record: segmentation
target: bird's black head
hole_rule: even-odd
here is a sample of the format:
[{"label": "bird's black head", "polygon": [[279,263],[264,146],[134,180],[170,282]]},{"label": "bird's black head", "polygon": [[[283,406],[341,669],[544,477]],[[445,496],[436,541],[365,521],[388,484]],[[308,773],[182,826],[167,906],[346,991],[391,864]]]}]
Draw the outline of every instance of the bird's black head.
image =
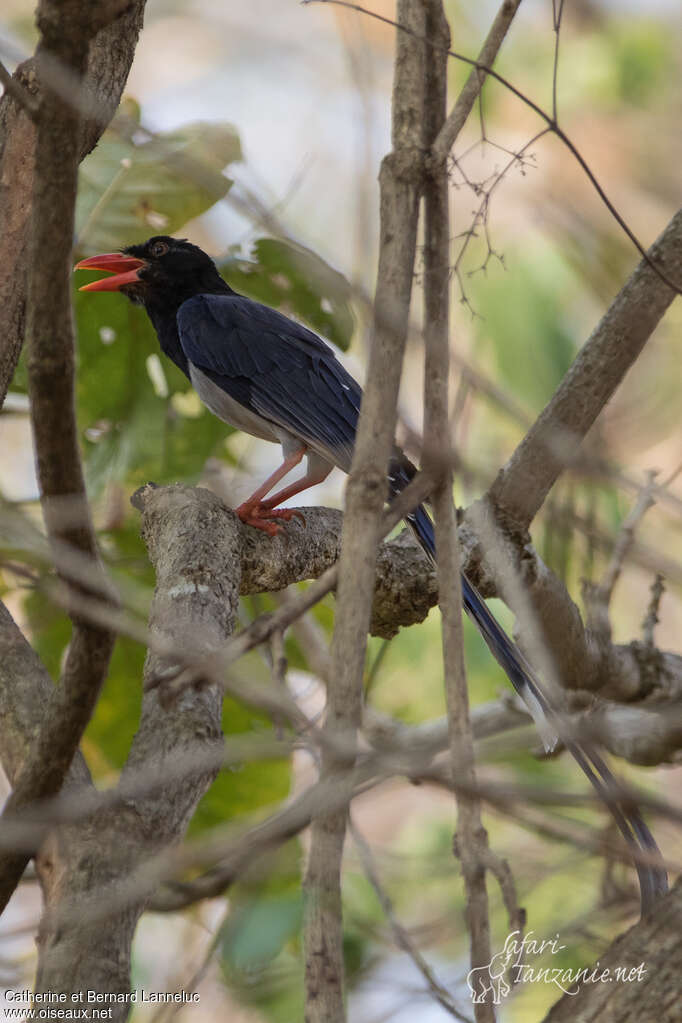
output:
[{"label": "bird's black head", "polygon": [[132,301],[147,307],[177,307],[187,299],[200,293],[229,293],[231,290],[221,277],[212,259],[197,246],[182,239],[175,239],[169,236],[154,236],[143,243],[126,247],[121,253],[110,253],[88,258],[77,264],[76,269],[95,269],[113,272],[114,276],[102,279],[83,286],[80,291],[120,291]]}]

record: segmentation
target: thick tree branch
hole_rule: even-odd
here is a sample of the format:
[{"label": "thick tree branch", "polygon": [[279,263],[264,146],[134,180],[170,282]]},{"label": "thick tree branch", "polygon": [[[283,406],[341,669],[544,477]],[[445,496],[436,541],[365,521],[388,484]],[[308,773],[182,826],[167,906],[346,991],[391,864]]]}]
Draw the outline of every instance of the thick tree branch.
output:
[{"label": "thick tree branch", "polygon": [[[516,545],[507,539],[498,553],[518,574],[546,643],[554,657],[560,680],[565,688],[571,719],[585,727],[613,753],[639,764],[674,763],[681,748],[678,706],[682,696],[682,657],[636,640],[626,644],[597,644],[583,622],[579,610],[561,580],[549,570],[531,545]],[[327,569],[338,548],[339,511],[305,508],[306,528],[294,524],[276,551],[267,538],[251,538],[252,530],[247,531],[241,592],[261,592],[274,582],[280,588],[305,578],[316,578]],[[381,545],[378,555],[371,634],[390,638],[400,628],[422,620],[438,598],[434,571],[407,529],[396,539]],[[466,516],[459,530],[464,571],[486,596],[499,596],[499,588]]]},{"label": "thick tree branch", "polygon": [[[35,737],[36,730],[44,720],[54,689],[52,680],[41,661],[12,618],[4,604],[0,601],[0,720],[2,727],[2,766],[12,786],[17,783],[26,762],[27,753]],[[73,760],[68,779],[74,784],[88,784],[90,775],[79,752]]]},{"label": "thick tree branch", "polygon": [[[37,862],[45,894],[46,913],[41,930],[37,990],[69,993],[81,990],[124,993],[130,991],[129,958],[133,931],[149,895],[148,888],[129,899],[125,885],[138,864],[151,858],[182,837],[199,800],[215,776],[221,750],[221,697],[217,686],[189,690],[169,706],[162,706],[157,690],[144,696],[141,721],[120,784],[126,795],[122,806],[99,813],[84,823],[60,829],[42,850]],[[208,491],[181,489],[145,490],[143,510],[143,533],[158,577],[150,624],[151,635],[172,639],[197,657],[221,646],[233,630],[237,617],[241,532],[234,517]],[[203,750],[211,767],[192,771],[179,781],[172,765],[185,754],[198,759]],[[133,796],[135,781],[147,772],[155,779],[168,777],[147,796]],[[145,666],[145,679],[173,666],[150,655]],[[106,923],[98,916],[89,917],[81,908],[93,902],[110,907]],[[124,1020],[130,1007],[117,1005],[112,1019]],[[197,527],[187,531],[188,518]]]},{"label": "thick tree branch", "polygon": [[[321,574],[306,591],[293,594],[283,601],[275,612],[261,615],[228,644],[218,655],[198,661],[187,656],[185,651],[172,650],[184,670],[171,680],[166,680],[164,686],[167,697],[172,698],[188,686],[200,683],[203,678],[212,681],[220,681],[231,664],[245,653],[290,625],[336,586],[339,573],[338,563],[323,570]],[[427,496],[433,485],[429,474],[421,472],[414,477],[409,484],[392,502],[381,518],[375,539],[377,544],[401,519]],[[296,556],[294,562],[297,572],[307,560]],[[140,494],[144,494],[146,487],[133,496],[133,503],[138,504]],[[161,678],[151,679],[150,687],[154,687],[162,682]],[[245,530],[245,543],[249,534],[252,530]],[[277,550],[277,545],[271,542],[271,549]]]},{"label": "thick tree branch", "polygon": [[[61,386],[60,373],[69,366],[57,366],[59,352],[50,348],[52,324],[44,321],[63,310],[62,329],[70,334],[70,311],[62,308],[70,289],[70,244],[72,235],[75,165],[91,150],[117,107],[130,66],[142,20],[144,0],[136,0],[127,13],[92,39],[87,30],[81,33],[81,18],[87,19],[87,12],[63,5],[54,22],[48,3],[41,8],[45,34],[40,48],[46,69],[53,56],[76,77],[85,69],[84,89],[94,98],[88,118],[82,118],[48,86],[39,84],[34,59],[20,66],[12,80],[33,99],[41,121],[41,159],[36,155],[36,128],[32,122],[33,113],[17,102],[17,90],[11,89],[0,99],[0,265],[5,271],[0,279],[0,405],[4,398],[19,356],[24,332],[29,242],[34,196],[42,208],[34,220],[33,248],[47,242],[48,250],[38,250],[39,259],[33,262],[34,273],[42,272],[34,328],[49,345],[44,367],[48,372],[47,387]],[[111,643],[102,630],[83,624],[74,632],[65,679],[66,683],[57,694],[49,690],[50,707],[42,722],[36,704],[31,739],[35,739],[36,726],[45,725],[38,740],[24,750],[22,770],[8,807],[9,811],[33,799],[57,790],[72,758],[99,686],[88,682],[105,671]],[[25,858],[3,862],[3,902],[8,897],[22,871]],[[40,423],[58,437],[69,422],[72,399],[65,405],[66,417]],[[44,290],[54,284],[59,296],[54,307]],[[85,527],[84,550],[93,551],[92,532]],[[46,260],[54,261],[56,278],[46,268]],[[76,444],[70,455],[78,476]],[[48,462],[49,445],[43,448],[43,462]],[[72,713],[83,697],[83,712]],[[31,750],[30,762],[26,762],[27,749]],[[57,472],[65,467],[60,459]],[[41,176],[34,172],[39,164]]]},{"label": "thick tree branch", "polygon": [[[559,475],[575,458],[582,441],[640,353],[676,294],[657,274],[648,261],[642,260],[583,347],[548,404],[491,486],[487,496],[493,507],[499,523],[514,530],[525,531],[537,513]],[[673,276],[682,269],[682,209],[675,215],[649,251],[650,259]]]},{"label": "thick tree branch", "polygon": [[[682,656],[658,649],[646,640],[598,646],[584,626],[579,611],[561,581],[549,571],[530,544],[520,548],[506,542],[502,557],[515,567],[556,661],[564,687],[571,720],[590,730],[592,719],[598,732],[592,738],[602,741],[609,751],[634,763],[649,765],[676,762],[681,748],[677,707],[682,696]],[[330,509],[305,507],[306,525],[288,524],[285,534],[273,541],[240,524],[226,508],[242,533],[242,594],[279,590],[303,580],[316,580],[312,587],[286,595],[276,613],[257,619],[253,627],[239,633],[215,656],[216,675],[227,670],[234,657],[268,636],[273,628],[298,627],[307,608],[333,587],[340,544],[341,512]],[[435,573],[408,529],[379,548],[370,634],[389,639],[402,628],[422,621],[438,600]],[[467,519],[459,528],[463,567],[472,581],[488,596],[499,595],[498,587]],[[131,632],[119,613],[104,618],[142,642],[148,642],[144,629],[136,628]],[[80,610],[94,610],[96,622],[102,620],[98,603],[88,600]],[[162,488],[166,492],[194,493],[187,487]],[[25,757],[25,742],[18,740],[17,753]],[[32,700],[27,700],[26,720],[32,720],[30,709]],[[332,677],[328,662],[321,675]],[[426,474],[420,474],[410,486],[418,485]],[[524,719],[523,709],[514,712],[519,721]],[[190,678],[198,677],[195,665]],[[428,492],[425,479],[422,494]],[[398,510],[392,505],[388,515]]]},{"label": "thick tree branch", "polygon": [[[569,717],[613,753],[639,764],[671,763],[677,760],[681,748],[679,715],[675,709],[682,697],[682,657],[635,640],[627,644],[596,644],[563,583],[545,565],[530,544],[520,547],[500,541],[499,557],[511,565],[519,577],[545,641],[554,658],[566,694]],[[398,628],[422,619],[438,597],[433,569],[406,529],[397,539],[382,545],[379,550],[371,632],[389,638]],[[259,592],[275,579],[280,587],[323,572],[334,555],[340,513],[325,509],[306,509],[307,527],[293,526],[278,552],[268,545],[268,539],[249,539],[241,592]],[[466,518],[459,531],[463,554],[463,567],[469,577],[488,596],[499,595],[498,587],[477,540]]]},{"label": "thick tree branch", "polygon": [[[49,539],[68,543],[91,558],[95,569],[99,562],[81,466],[75,408],[74,341],[70,295],[71,254],[82,120],[77,105],[54,92],[43,72],[44,62],[59,62],[79,79],[86,70],[90,42],[97,32],[91,18],[92,10],[71,2],[56,8],[53,0],[43,0],[37,12],[41,38],[36,57],[41,99],[37,130],[29,255],[27,334],[29,339],[28,367],[31,415],[43,511]],[[105,678],[114,641],[114,633],[76,618],[60,685],[55,692],[4,812],[9,813],[58,791],[73,759]],[[29,859],[25,854],[0,853],[0,911],[4,909]],[[65,528],[59,508],[52,502],[68,498],[73,521]],[[98,593],[105,587],[102,568]]]},{"label": "thick tree branch", "polygon": [[[342,512],[327,508],[305,508],[306,528],[293,521],[276,549],[270,538],[255,535],[255,530],[245,529],[241,590],[245,594],[283,590],[293,582],[309,579],[321,580],[322,574],[337,564],[341,543]],[[369,630],[371,635],[390,638],[398,633],[400,627],[423,621],[437,599],[435,575],[409,530],[404,530],[398,537],[381,545],[378,549],[374,593]],[[288,596],[282,607],[281,624],[289,624],[293,619],[292,601],[304,600],[295,594]]]}]

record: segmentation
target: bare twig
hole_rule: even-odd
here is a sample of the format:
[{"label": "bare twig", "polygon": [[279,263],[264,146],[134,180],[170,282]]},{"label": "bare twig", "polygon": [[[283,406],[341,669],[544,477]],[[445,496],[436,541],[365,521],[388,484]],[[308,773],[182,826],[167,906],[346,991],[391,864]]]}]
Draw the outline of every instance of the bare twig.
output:
[{"label": "bare twig", "polygon": [[[273,632],[270,639],[269,650],[272,680],[275,687],[285,693],[286,685],[287,660],[285,651],[283,630],[278,629]],[[283,724],[279,717],[275,716],[273,720],[275,727],[275,733],[279,739],[283,738]]]},{"label": "bare twig", "polygon": [[644,644],[650,649],[654,649],[654,630],[659,621],[658,614],[661,600],[665,590],[663,578],[662,574],[656,574],[654,581],[651,587],[651,599],[648,607],[646,616],[642,624],[643,638]]},{"label": "bare twig", "polygon": [[8,70],[0,60],[0,81],[7,95],[9,95],[18,102],[34,123],[38,117],[39,106],[35,98]]},{"label": "bare twig", "polygon": [[[459,95],[453,108],[438,133],[431,147],[431,158],[436,165],[442,163],[446,158],[463,127],[476,100],[479,96],[487,74],[474,67]],[[492,66],[522,0],[503,0],[482,47],[476,63],[480,66]],[[430,39],[432,46],[437,40]]]},{"label": "bare twig", "polygon": [[614,588],[620,576],[624,562],[633,548],[637,526],[647,511],[655,502],[654,493],[657,488],[655,481],[658,472],[648,471],[646,482],[641,488],[635,503],[622,524],[602,579],[597,584],[585,579],[582,584],[582,595],[586,613],[586,624],[595,642],[606,648],[611,645],[611,626],[609,610]]},{"label": "bare twig", "polygon": [[553,0],[553,28],[555,36],[554,58],[553,63],[552,86],[552,116],[554,121],[558,122],[557,84],[558,80],[559,51],[560,41],[561,26],[564,8],[564,0]]},{"label": "bare twig", "polygon": [[[436,439],[449,436],[449,208],[447,167],[443,160],[431,169],[424,186],[425,216],[424,279],[425,389],[425,437],[434,447]],[[475,786],[475,768],[463,647],[462,602],[460,580],[460,554],[453,497],[452,467],[444,474],[433,496],[439,601],[442,619],[443,662],[453,776],[462,779],[469,786]],[[485,966],[491,959],[490,934],[484,852],[488,848],[487,834],[482,824],[480,800],[457,791],[457,829],[452,848],[461,862],[466,898],[466,921],[470,939],[470,959],[472,968]],[[426,71],[425,128],[428,142],[442,132],[445,115],[449,30],[440,0],[427,0],[427,36],[439,44],[433,51]],[[489,994],[473,1004],[476,1023],[494,1023],[495,1011]]]},{"label": "bare twig", "polygon": [[647,480],[640,493],[635,504],[623,522],[616,541],[610,562],[599,584],[599,595],[607,608],[610,603],[613,591],[621,573],[623,565],[633,545],[637,527],[649,508],[653,506],[655,502],[654,494],[657,472],[652,470],[647,473]]}]

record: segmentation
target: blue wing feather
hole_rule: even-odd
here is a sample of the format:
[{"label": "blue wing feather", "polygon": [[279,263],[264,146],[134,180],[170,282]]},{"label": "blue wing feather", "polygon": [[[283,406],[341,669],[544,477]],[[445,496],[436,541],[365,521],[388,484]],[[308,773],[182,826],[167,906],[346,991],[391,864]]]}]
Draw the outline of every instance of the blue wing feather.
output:
[{"label": "blue wing feather", "polygon": [[180,342],[187,359],[227,393],[251,411],[286,429],[346,470],[350,465],[362,393],[359,386],[337,359],[332,349],[311,331],[275,310],[239,295],[197,295],[182,304],[176,317]]}]

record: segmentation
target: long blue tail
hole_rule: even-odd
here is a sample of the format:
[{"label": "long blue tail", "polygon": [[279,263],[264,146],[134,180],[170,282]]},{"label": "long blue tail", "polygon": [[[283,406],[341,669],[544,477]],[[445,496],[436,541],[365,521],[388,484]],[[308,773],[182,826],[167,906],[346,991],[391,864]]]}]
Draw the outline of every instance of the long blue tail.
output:
[{"label": "long blue tail", "polygon": [[[552,707],[529,663],[492,614],[483,598],[463,572],[461,578],[463,607],[481,634],[491,652],[524,702],[535,723],[546,750],[552,750],[559,738],[583,771],[611,813],[632,854],[640,885],[642,915],[648,915],[658,898],[668,890],[668,880],[660,852],[653,836],[632,799],[622,795],[618,784],[601,755],[589,745],[577,739]],[[434,524],[424,506],[420,506],[406,518],[423,550],[435,565],[436,557]],[[389,473],[391,496],[397,495],[407,485],[416,470],[404,456],[396,456],[391,462]]]}]

